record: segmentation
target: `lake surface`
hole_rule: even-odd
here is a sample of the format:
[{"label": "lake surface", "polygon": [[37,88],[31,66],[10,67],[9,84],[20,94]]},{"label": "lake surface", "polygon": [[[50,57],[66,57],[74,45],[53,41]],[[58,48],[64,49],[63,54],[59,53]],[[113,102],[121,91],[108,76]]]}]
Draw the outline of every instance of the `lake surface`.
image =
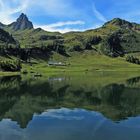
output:
[{"label": "lake surface", "polygon": [[123,78],[122,76],[112,75],[113,76],[103,74],[96,76],[89,75],[75,76],[55,76],[43,78],[44,77],[33,77],[29,78],[25,76],[1,77],[0,80],[0,140],[72,140],[140,140],[140,77],[127,77]]}]

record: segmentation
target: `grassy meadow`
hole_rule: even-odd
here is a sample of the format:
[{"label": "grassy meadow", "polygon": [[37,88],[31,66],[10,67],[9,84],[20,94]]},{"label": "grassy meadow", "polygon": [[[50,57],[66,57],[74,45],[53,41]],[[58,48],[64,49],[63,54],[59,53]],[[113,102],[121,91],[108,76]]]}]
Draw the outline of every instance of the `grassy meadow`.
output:
[{"label": "grassy meadow", "polygon": [[68,64],[65,66],[48,66],[48,62],[44,60],[40,59],[34,59],[30,60],[33,62],[32,67],[31,64],[25,64],[21,65],[23,66],[22,72],[25,71],[31,72],[31,73],[35,72],[43,74],[54,73],[69,73],[78,72],[91,73],[97,71],[115,71],[120,72],[118,71],[131,72],[139,72],[140,68],[140,66],[138,65],[126,62],[125,57],[113,58],[103,55],[97,54],[94,53],[96,52],[86,51],[88,52],[80,53],[81,52],[72,53],[72,56],[70,57],[64,57],[58,54],[54,54],[52,58],[50,59],[53,61],[62,62]]}]

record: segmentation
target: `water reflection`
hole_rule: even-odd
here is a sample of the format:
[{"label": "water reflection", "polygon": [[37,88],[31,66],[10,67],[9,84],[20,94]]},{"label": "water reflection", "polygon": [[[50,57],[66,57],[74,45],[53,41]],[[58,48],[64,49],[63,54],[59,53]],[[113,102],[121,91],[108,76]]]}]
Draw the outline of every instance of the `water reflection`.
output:
[{"label": "water reflection", "polygon": [[[139,86],[140,78],[132,78],[122,82],[103,85],[97,85],[91,82],[82,82],[81,84],[79,79],[76,80],[72,78],[61,78],[64,80],[51,80],[56,78],[47,78],[49,79],[44,78],[36,79],[38,80],[32,79],[28,80],[20,77],[21,76],[15,76],[13,77],[4,77],[0,79],[0,139],[9,140],[23,139],[38,140],[45,140],[46,138],[50,140],[64,139],[85,140],[85,138],[89,140],[94,138],[102,140],[105,136],[109,139],[115,139],[115,136],[117,136],[116,140],[120,140],[124,139],[131,140],[133,136],[135,140],[140,137],[140,135],[138,132],[140,117],[138,117],[140,114],[140,90]],[[127,131],[128,135],[124,135]],[[110,138],[107,136],[111,134]]]},{"label": "water reflection", "polygon": [[133,77],[135,78],[128,79],[126,82],[127,84],[132,86],[135,85],[140,82],[140,77]]},{"label": "water reflection", "polygon": [[86,139],[91,140],[95,139],[96,140],[102,140],[106,139],[111,140],[124,140],[122,139],[130,140],[134,139],[135,140],[139,140],[140,136],[139,130],[140,126],[137,124],[140,123],[140,118],[129,118],[128,120],[118,123],[114,123],[106,118],[98,112],[88,111],[81,109],[76,109],[72,110],[70,109],[62,108],[60,109],[54,109],[48,110],[45,112],[39,115],[34,115],[32,120],[28,125],[26,129],[22,129],[15,123],[17,122],[13,122],[10,120],[2,120],[0,124],[0,138],[4,139],[5,140],[37,140],[47,140],[45,139],[54,140],[84,140]]}]

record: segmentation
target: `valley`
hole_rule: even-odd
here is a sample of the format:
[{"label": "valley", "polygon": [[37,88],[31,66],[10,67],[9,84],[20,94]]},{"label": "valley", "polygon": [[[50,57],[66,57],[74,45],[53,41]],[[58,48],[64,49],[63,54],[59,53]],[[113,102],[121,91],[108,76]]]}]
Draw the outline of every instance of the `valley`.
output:
[{"label": "valley", "polygon": [[[140,24],[133,23],[117,18],[114,19],[106,23],[100,28],[88,30],[83,32],[69,32],[64,34],[57,32],[48,32],[40,28],[35,29],[32,22],[28,18],[25,14],[22,13],[15,23],[14,22],[8,25],[0,24],[0,66],[1,74],[7,73],[7,74],[11,73],[15,74],[26,73],[39,73],[44,74],[48,73],[71,72],[83,72],[106,71],[131,71],[138,72],[140,68],[139,64],[140,64],[139,56],[140,50]],[[65,63],[65,66],[48,66],[48,61],[56,62]]]}]

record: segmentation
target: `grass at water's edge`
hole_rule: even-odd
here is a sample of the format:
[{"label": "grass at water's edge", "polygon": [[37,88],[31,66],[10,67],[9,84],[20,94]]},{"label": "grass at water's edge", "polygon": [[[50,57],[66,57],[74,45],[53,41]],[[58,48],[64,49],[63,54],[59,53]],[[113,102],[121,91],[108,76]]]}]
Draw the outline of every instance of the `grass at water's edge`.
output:
[{"label": "grass at water's edge", "polygon": [[0,72],[0,76],[13,76],[20,75],[20,72]]},{"label": "grass at water's edge", "polygon": [[50,60],[61,62],[68,64],[67,66],[49,66],[47,65],[47,61],[39,60],[35,60],[37,64],[33,64],[32,66],[28,65],[23,65],[23,70],[25,70],[31,72],[36,72],[44,74],[53,73],[65,73],[86,72],[84,73],[94,72],[101,71],[99,72],[106,71],[126,71],[139,72],[140,70],[140,65],[137,65],[129,63],[125,61],[125,58],[112,58],[102,55],[93,54],[88,52],[89,53],[78,53],[72,54],[72,57],[66,58],[61,56],[57,54],[53,55],[53,58]]},{"label": "grass at water's edge", "polygon": [[44,76],[47,76],[57,74],[61,75],[61,74],[65,75],[69,75],[73,74],[74,75],[86,74],[105,73],[103,72],[110,73],[118,73],[128,75],[138,75],[140,71],[140,65],[132,64],[125,61],[125,58],[111,58],[103,55],[95,54],[91,53],[93,52],[86,52],[82,53],[74,53],[70,55],[72,56],[67,58],[57,54],[54,54],[51,60],[65,63],[70,65],[64,66],[48,66],[48,62],[44,60],[40,59],[32,59],[33,64],[22,64],[22,68],[21,72],[0,72],[0,76],[13,75],[18,75],[22,74],[26,72],[26,74],[32,74],[32,75],[36,74],[40,74]]}]

